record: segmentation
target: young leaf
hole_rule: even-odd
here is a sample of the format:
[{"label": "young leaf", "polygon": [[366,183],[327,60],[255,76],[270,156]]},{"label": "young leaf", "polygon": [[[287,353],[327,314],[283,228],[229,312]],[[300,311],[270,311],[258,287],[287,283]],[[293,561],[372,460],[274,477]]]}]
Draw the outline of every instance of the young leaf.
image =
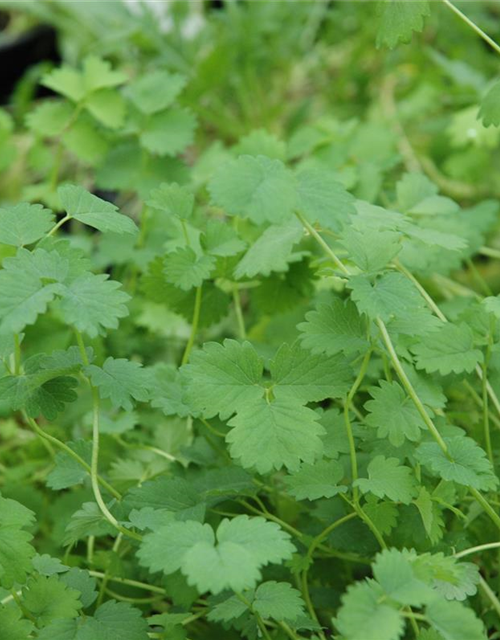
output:
[{"label": "young leaf", "polygon": [[303,235],[302,227],[297,222],[293,220],[285,224],[279,225],[273,225],[267,228],[257,241],[252,245],[236,267],[234,274],[236,279],[252,278],[259,274],[267,276],[274,271],[282,272],[288,270],[289,264],[293,256],[292,251],[294,245],[300,241]]},{"label": "young leaf", "polygon": [[209,185],[209,190],[214,204],[221,207],[230,215],[247,217],[256,224],[262,224],[266,222],[279,223],[291,217],[296,201],[296,195],[292,175],[279,160],[272,160],[264,156],[253,157],[245,155],[220,167],[216,172]]},{"label": "young leaf", "polygon": [[118,208],[113,204],[103,200],[77,185],[66,184],[59,187],[58,194],[62,205],[67,214],[73,218],[98,230],[103,232],[124,233],[137,233],[137,227],[131,218],[118,212]]},{"label": "young leaf", "polygon": [[380,17],[380,23],[377,35],[376,47],[385,46],[391,49],[395,47],[399,42],[407,43],[411,40],[413,33],[422,31],[424,24],[424,18],[430,15],[430,9],[427,0],[381,0],[378,4],[378,9]]},{"label": "young leaf", "polygon": [[347,640],[399,640],[403,635],[405,624],[400,612],[388,603],[384,602],[383,593],[376,583],[360,582],[349,587],[347,591],[342,598],[342,605],[334,622],[342,635]]},{"label": "young leaf", "polygon": [[252,401],[248,401],[228,423],[233,429],[227,434],[226,439],[230,446],[231,456],[239,461],[244,468],[254,468],[260,473],[266,473],[284,466],[292,470],[297,470],[301,461],[312,463],[322,452],[323,445],[320,437],[325,431],[318,421],[320,416],[312,410],[291,399],[279,400],[269,403],[263,398]]},{"label": "young leaf", "polygon": [[172,108],[165,111],[153,114],[146,120],[139,138],[142,147],[154,154],[161,156],[174,156],[184,151],[194,141],[194,134],[196,127],[196,120],[193,114],[188,109]]},{"label": "young leaf", "polygon": [[127,96],[140,111],[146,114],[152,114],[163,110],[172,105],[186,84],[186,77],[179,74],[173,74],[163,70],[156,70],[149,73],[142,74],[127,87]]},{"label": "young leaf", "polygon": [[342,352],[349,354],[366,351],[368,345],[364,323],[355,306],[350,300],[344,301],[338,298],[334,298],[330,305],[324,304],[318,306],[316,310],[308,312],[305,317],[307,321],[298,325],[298,329],[302,332],[300,338],[303,347],[315,354],[324,353],[329,356]]},{"label": "young leaf", "polygon": [[151,191],[150,197],[146,204],[157,210],[161,211],[169,215],[176,216],[183,220],[187,220],[192,216],[194,205],[194,196],[190,190],[185,186],[181,186],[176,183],[162,183],[158,188]]},{"label": "young leaf", "polygon": [[[209,526],[194,522],[178,522],[169,524],[145,537],[138,554],[142,565],[153,571],[162,571],[168,575],[180,569],[188,579],[202,593],[206,591],[217,593],[229,588],[238,591],[253,587],[260,576],[260,568],[269,563],[276,563],[291,557],[295,547],[291,544],[289,535],[281,530],[276,524],[267,522],[262,518],[251,518],[243,514],[230,520],[223,520],[217,530],[217,542],[213,531]],[[166,548],[175,549],[175,554],[165,554],[161,551]]]},{"label": "young leaf", "polygon": [[414,285],[403,275],[399,273],[388,273],[382,275],[373,282],[365,275],[357,275],[350,278],[347,285],[352,291],[351,297],[361,313],[365,313],[372,319],[379,317],[385,322],[393,318],[401,319],[414,316],[415,310],[424,306],[424,302]]},{"label": "young leaf", "polygon": [[318,223],[322,228],[331,230],[338,233],[349,217],[355,214],[354,198],[340,182],[336,181],[330,171],[315,169],[303,169],[296,174],[297,208],[312,223]]},{"label": "young leaf", "polygon": [[473,487],[479,490],[492,490],[499,484],[484,450],[473,439],[463,436],[456,436],[451,438],[445,438],[450,458],[446,456],[437,443],[431,442],[422,443],[416,451],[416,457],[432,474],[444,480],[452,481],[465,486]]},{"label": "young leaf", "polygon": [[133,406],[132,399],[139,401],[147,401],[149,396],[148,384],[149,378],[146,372],[142,368],[142,364],[122,358],[117,359],[108,357],[101,368],[95,365],[89,365],[85,371],[99,391],[99,395],[103,398],[109,398],[115,409],[122,408],[126,411],[132,410]]},{"label": "young leaf", "polygon": [[164,263],[164,273],[168,282],[185,291],[201,285],[203,281],[209,278],[214,266],[214,257],[203,255],[198,255],[189,247],[184,247],[166,255]]},{"label": "young leaf", "polygon": [[360,478],[353,483],[360,488],[363,493],[370,492],[380,498],[386,497],[395,502],[401,502],[408,505],[412,499],[416,494],[416,482],[411,469],[405,466],[401,466],[397,458],[386,458],[383,456],[376,456],[370,462],[368,466],[368,473],[369,479]]},{"label": "young leaf", "polygon": [[202,351],[195,352],[191,358],[191,363],[185,366],[183,370],[187,386],[187,398],[190,405],[195,409],[202,412],[205,417],[210,418],[218,414],[222,419],[226,419],[238,409],[262,397],[265,390],[260,386],[263,370],[263,362],[249,342],[245,342],[241,344],[233,340],[225,340],[223,345],[213,342],[206,343]]},{"label": "young leaf", "polygon": [[497,81],[490,89],[481,102],[478,118],[482,119],[483,125],[486,127],[492,125],[496,127],[500,126],[500,81]]},{"label": "young leaf", "polygon": [[23,618],[22,617],[22,613],[17,606],[4,606],[0,605],[0,628],[2,631],[2,640],[25,640],[30,636],[34,629],[33,623]]},{"label": "young leaf", "polygon": [[389,382],[382,380],[379,387],[371,387],[370,392],[373,399],[367,402],[364,407],[370,413],[366,418],[366,423],[377,428],[377,437],[382,438],[388,437],[389,441],[396,447],[402,446],[406,440],[419,441],[422,430],[426,429],[425,424],[412,401],[397,382]]},{"label": "young leaf", "polygon": [[305,604],[299,591],[286,582],[280,582],[270,581],[262,583],[256,590],[254,599],[252,603],[252,608],[264,619],[271,619],[281,622],[283,621],[292,623],[299,617],[304,615],[304,610]]},{"label": "young leaf", "polygon": [[445,323],[435,332],[426,337],[423,341],[411,348],[416,357],[417,367],[425,370],[429,373],[438,372],[443,376],[452,373],[459,374],[465,372],[469,373],[474,370],[475,366],[483,360],[483,355],[481,351],[474,348],[472,330],[465,324],[456,325],[449,323]]},{"label": "young leaf", "polygon": [[106,273],[97,275],[87,272],[74,280],[71,284],[64,288],[60,307],[63,318],[66,322],[93,338],[99,335],[105,335],[107,329],[117,329],[119,319],[128,316],[128,310],[125,304],[130,299],[129,295],[121,290],[121,284],[110,279]]},{"label": "young leaf", "polygon": [[41,238],[52,228],[54,221],[53,213],[40,205],[23,203],[9,207],[4,207],[0,209],[0,243],[20,247],[35,242]]},{"label": "young leaf", "polygon": [[417,576],[407,551],[402,552],[396,549],[387,549],[377,555],[373,568],[374,576],[384,591],[387,597],[394,600],[402,605],[420,607],[435,598],[435,594],[431,588],[421,580]]},{"label": "young leaf", "polygon": [[330,498],[336,495],[347,491],[347,487],[338,484],[344,476],[344,468],[339,462],[322,460],[314,464],[301,464],[299,470],[284,479],[288,492],[298,500],[316,500],[320,498]]},{"label": "young leaf", "polygon": [[343,229],[341,239],[342,244],[348,252],[349,256],[358,267],[363,271],[368,273],[380,271],[398,254],[401,249],[401,235],[393,231],[378,231],[371,229],[359,229],[353,226],[348,226]]},{"label": "young leaf", "polygon": [[35,618],[39,626],[45,626],[54,620],[61,619],[72,619],[77,617],[79,609],[82,607],[79,597],[79,592],[67,586],[55,575],[48,577],[39,575],[31,578],[28,582],[22,593],[23,597],[23,603],[26,608]]}]

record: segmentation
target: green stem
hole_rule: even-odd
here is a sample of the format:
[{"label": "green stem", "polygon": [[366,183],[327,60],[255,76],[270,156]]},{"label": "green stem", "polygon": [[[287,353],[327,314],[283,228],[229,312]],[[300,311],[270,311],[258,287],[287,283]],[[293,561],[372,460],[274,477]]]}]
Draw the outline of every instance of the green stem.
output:
[{"label": "green stem", "polygon": [[272,639],[259,613],[255,611],[250,602],[241,594],[236,592],[235,594],[238,599],[248,608],[255,617],[257,623],[262,633],[263,637],[267,640],[272,640]]},{"label": "green stem", "polygon": [[339,269],[341,271],[346,275],[349,275],[349,271],[321,236],[314,228],[300,213],[296,211],[295,214],[303,226],[322,248],[325,252]]},{"label": "green stem", "polygon": [[481,575],[479,578],[479,585],[490,602],[498,615],[500,615],[500,601],[496,595]]},{"label": "green stem", "polygon": [[242,310],[240,294],[237,285],[233,289],[233,301],[235,313],[237,321],[239,336],[241,340],[246,340],[246,331],[243,313]]},{"label": "green stem", "polygon": [[448,448],[442,437],[428,414],[422,402],[415,391],[403,368],[395,350],[387,329],[383,321],[379,317],[376,321],[381,333],[383,341],[387,349],[393,366],[403,386],[415,405],[430,432],[445,455],[449,458]]},{"label": "green stem", "polygon": [[454,557],[458,559],[477,553],[488,550],[495,549],[500,549],[500,542],[491,542],[493,543],[488,543],[469,548],[455,554],[454,553]]},{"label": "green stem", "polygon": [[[79,455],[63,442],[53,436],[49,435],[42,429],[38,425],[35,420],[31,418],[23,411],[23,417],[25,421],[35,433],[45,440],[66,453],[83,467],[91,475],[91,467]],[[102,477],[98,476],[98,482],[114,497],[118,500],[123,499],[120,493]]]},{"label": "green stem", "polygon": [[489,247],[484,246],[479,249],[479,254],[497,259],[500,259],[500,250],[499,250]]},{"label": "green stem", "polygon": [[[107,581],[134,587],[138,589],[150,591],[150,592],[164,595],[168,595],[167,594],[166,590],[160,587],[137,581],[130,579],[114,576],[109,576]],[[104,579],[106,573],[90,570],[89,575],[98,579]]]},{"label": "green stem", "polygon": [[187,363],[189,359],[190,354],[193,347],[197,332],[199,323],[201,307],[202,295],[202,286],[200,285],[196,290],[195,302],[192,321],[191,326],[191,331],[188,342],[185,349],[182,359],[181,366]]},{"label": "green stem", "polygon": [[20,374],[21,366],[21,353],[19,336],[16,332],[14,335],[14,375],[18,376]]},{"label": "green stem", "polygon": [[487,350],[487,354],[482,367],[483,376],[482,377],[482,391],[483,413],[483,425],[486,451],[492,467],[494,467],[494,462],[491,438],[489,417],[488,396],[488,385],[487,374],[489,355],[491,351],[491,340]]},{"label": "green stem", "polygon": [[483,508],[484,510],[497,527],[500,530],[500,517],[483,495],[475,488],[469,487],[470,492]]},{"label": "green stem", "polygon": [[49,230],[45,236],[45,238],[52,236],[54,233],[68,221],[72,219],[71,215],[68,214],[65,216],[60,220]]},{"label": "green stem", "polygon": [[469,26],[486,42],[498,53],[500,54],[500,46],[478,26],[459,9],[453,4],[448,0],[442,0],[443,3],[450,9],[463,21]]},{"label": "green stem", "polygon": [[[312,563],[312,558],[315,551],[328,536],[333,531],[338,527],[354,518],[360,514],[355,513],[351,513],[337,520],[327,527],[313,539],[307,550],[306,559],[309,563],[305,570],[303,571],[301,579],[302,592],[305,600],[306,606],[311,617],[319,624],[319,621],[310,596],[308,581],[308,576],[309,568]],[[326,640],[325,636],[321,630],[317,633],[322,640]]]},{"label": "green stem", "polygon": [[350,414],[350,407],[355,395],[365,376],[370,360],[372,352],[370,348],[366,353],[362,362],[360,370],[356,379],[347,396],[344,406],[344,417],[349,445],[351,467],[351,471],[353,487],[353,495],[355,503],[357,503],[359,499],[358,487],[353,485],[358,478],[358,468],[355,442],[349,412]]}]

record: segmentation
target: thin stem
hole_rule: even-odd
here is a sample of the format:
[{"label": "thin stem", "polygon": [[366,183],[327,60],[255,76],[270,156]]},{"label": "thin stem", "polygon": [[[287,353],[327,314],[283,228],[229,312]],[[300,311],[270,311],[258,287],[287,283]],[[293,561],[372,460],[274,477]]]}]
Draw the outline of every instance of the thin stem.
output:
[{"label": "thin stem", "polygon": [[183,356],[181,364],[183,365],[187,363],[189,359],[190,354],[193,347],[197,332],[198,328],[201,308],[202,294],[202,286],[200,285],[196,290],[195,302],[192,321],[191,326],[191,332]]},{"label": "thin stem", "polygon": [[384,322],[379,317],[376,321],[381,333],[383,341],[387,349],[393,366],[403,386],[415,405],[430,432],[445,455],[449,457],[448,452],[448,448],[442,437],[428,414],[422,402],[414,389],[403,368],[395,350]]},{"label": "thin stem", "polygon": [[[310,596],[308,581],[308,576],[309,568],[312,563],[312,558],[315,551],[328,536],[333,531],[338,527],[354,518],[358,517],[358,513],[351,513],[337,520],[327,527],[313,539],[307,550],[306,559],[309,563],[305,570],[303,572],[301,578],[302,593],[309,613],[313,620],[319,623],[319,621]],[[326,640],[322,630],[317,633],[322,640]]]},{"label": "thin stem", "polygon": [[[133,580],[125,578],[114,576],[109,576],[107,581],[117,583],[156,593],[164,595],[168,595],[167,594],[166,590],[162,588],[155,585],[151,585],[146,583]],[[105,579],[105,573],[97,571],[89,570],[89,575],[98,579]]]},{"label": "thin stem", "polygon": [[458,559],[477,553],[481,553],[483,551],[500,548],[500,542],[493,542],[471,547],[469,548],[455,554],[454,553],[454,557]]},{"label": "thin stem", "polygon": [[[45,440],[66,453],[81,465],[90,475],[91,473],[91,466],[73,450],[63,442],[47,433],[39,427],[35,420],[27,416],[27,414],[23,411],[23,417],[25,421],[35,433]],[[120,493],[102,477],[98,476],[99,483],[114,497],[118,500],[123,499]]]},{"label": "thin stem", "polygon": [[241,594],[236,592],[235,594],[238,599],[250,610],[255,617],[257,623],[263,635],[266,640],[272,640],[272,639],[259,613],[255,611],[250,602]]},{"label": "thin stem", "polygon": [[439,308],[435,302],[420,283],[414,276],[411,272],[406,269],[399,261],[395,261],[394,266],[402,273],[412,282],[426,302],[429,307],[442,322],[446,322],[448,321],[446,317]]},{"label": "thin stem", "polygon": [[14,336],[14,375],[19,375],[21,368],[21,352],[20,345],[19,334],[15,333]]},{"label": "thin stem", "polygon": [[355,441],[353,434],[351,421],[349,415],[350,411],[350,407],[355,395],[365,376],[372,353],[371,349],[365,354],[360,370],[356,379],[347,396],[344,406],[344,419],[349,445],[351,467],[351,471],[353,486],[353,495],[355,503],[357,503],[359,499],[358,487],[353,485],[358,478],[358,470]]},{"label": "thin stem", "polygon": [[479,254],[497,259],[500,259],[500,250],[499,250],[489,247],[484,246],[479,249]]},{"label": "thin stem", "polygon": [[484,510],[497,527],[500,530],[500,517],[483,495],[475,488],[469,487],[470,492],[483,508]]},{"label": "thin stem", "polygon": [[489,417],[488,396],[488,386],[487,373],[489,357],[491,352],[491,338],[489,342],[486,356],[483,363],[482,370],[483,374],[482,379],[482,391],[483,413],[483,426],[486,451],[492,467],[494,467],[494,462],[491,438]]},{"label": "thin stem", "polygon": [[500,54],[500,46],[478,26],[459,9],[453,4],[448,0],[442,0],[442,2],[458,16],[462,20],[469,26],[486,42],[498,53]]},{"label": "thin stem", "polygon": [[339,269],[341,271],[346,275],[349,275],[349,271],[321,236],[314,228],[300,213],[296,211],[295,213],[297,217],[304,227],[322,248],[325,252]]},{"label": "thin stem", "polygon": [[496,595],[481,575],[479,578],[479,585],[492,605],[498,615],[500,615],[500,601]]},{"label": "thin stem", "polygon": [[101,493],[98,478],[99,448],[99,423],[100,401],[98,392],[95,387],[91,387],[92,395],[93,414],[92,427],[92,445],[91,468],[90,476],[94,497],[101,512],[108,522],[118,531],[124,535],[141,542],[142,536],[121,526],[109,510],[104,501]]},{"label": "thin stem", "polygon": [[245,340],[246,338],[246,331],[243,313],[242,310],[240,294],[237,285],[233,289],[233,301],[235,313],[237,321],[239,335],[240,339]]},{"label": "thin stem", "polygon": [[45,238],[51,236],[61,227],[68,221],[72,219],[71,215],[68,214],[65,216],[60,220],[49,230],[45,236]]}]

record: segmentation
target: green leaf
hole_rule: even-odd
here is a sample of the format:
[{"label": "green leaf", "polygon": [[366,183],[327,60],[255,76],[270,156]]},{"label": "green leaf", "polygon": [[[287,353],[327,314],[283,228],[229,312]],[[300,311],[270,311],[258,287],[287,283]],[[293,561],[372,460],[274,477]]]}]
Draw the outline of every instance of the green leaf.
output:
[{"label": "green leaf", "polygon": [[416,481],[411,469],[405,466],[401,466],[397,458],[387,458],[380,455],[374,457],[368,465],[368,473],[369,479],[363,478],[356,480],[354,484],[360,488],[363,493],[370,492],[380,498],[386,497],[395,502],[401,502],[408,505],[416,494]]},{"label": "green leaf", "polygon": [[234,595],[215,605],[210,611],[207,616],[207,620],[218,622],[229,622],[238,618],[247,612],[248,608],[246,604],[240,600],[237,596]]},{"label": "green leaf", "polygon": [[167,214],[172,215],[184,220],[191,218],[194,206],[194,196],[188,187],[182,186],[176,183],[162,183],[158,188],[151,191],[150,197],[146,204],[151,207]]},{"label": "green leaf", "polygon": [[272,619],[278,622],[287,622],[292,623],[296,621],[300,616],[304,615],[304,610],[305,604],[299,591],[286,582],[269,581],[262,584],[256,590],[254,599],[252,603],[252,608],[264,619]]},{"label": "green leaf", "polygon": [[108,274],[99,274],[85,273],[77,278],[68,286],[64,289],[60,307],[64,321],[93,338],[99,335],[105,335],[107,329],[117,329],[120,318],[128,316],[128,310],[125,305],[130,299],[129,295],[121,290],[121,283],[109,279]]},{"label": "green leaf", "polygon": [[233,340],[225,339],[223,345],[213,342],[205,343],[203,349],[192,354],[190,364],[186,365],[183,369],[187,385],[187,399],[190,405],[196,410],[202,412],[205,417],[210,418],[218,414],[224,420],[233,414],[238,408],[261,398],[264,392],[260,386],[263,370],[263,362],[249,342],[239,343]]},{"label": "green leaf", "polygon": [[353,226],[350,226],[343,229],[341,237],[341,242],[347,251],[350,258],[363,272],[376,272],[381,270],[398,254],[401,249],[401,235],[393,231],[386,231],[363,228],[359,229]]},{"label": "green leaf", "polygon": [[132,399],[143,402],[147,401],[149,396],[148,384],[150,379],[140,363],[121,358],[117,359],[108,356],[102,367],[90,364],[85,370],[86,374],[90,377],[92,384],[98,388],[101,398],[109,398],[115,409],[122,408],[127,411],[132,410],[133,405]]},{"label": "green leaf", "polygon": [[492,125],[496,127],[500,126],[500,81],[497,81],[489,90],[482,100],[481,103],[478,118],[482,119],[482,122],[485,127]]},{"label": "green leaf", "polygon": [[343,225],[351,216],[355,214],[354,197],[346,191],[345,187],[339,182],[335,180],[331,172],[318,169],[302,169],[296,174],[297,208],[311,223],[317,222],[325,229],[329,229],[335,232],[339,232]]},{"label": "green leaf", "polygon": [[62,575],[59,578],[65,585],[79,593],[79,599],[84,609],[92,605],[98,597],[97,588],[96,590],[97,583],[96,579],[90,576],[89,572],[73,566],[71,569]]},{"label": "green leaf", "polygon": [[175,367],[160,363],[150,372],[152,374],[148,386],[151,406],[161,409],[165,415],[169,416],[176,415],[183,417],[189,416],[189,408],[184,399],[185,390],[182,384],[182,379],[180,374]]},{"label": "green leaf", "polygon": [[115,91],[106,89],[102,89],[93,93],[85,100],[85,108],[98,122],[112,129],[118,129],[123,126],[125,118],[125,103],[121,95]]},{"label": "green leaf", "polygon": [[26,640],[34,630],[33,624],[29,621],[21,618],[22,614],[17,605],[13,606],[0,606],[0,628],[2,632],[2,640]]},{"label": "green leaf", "polygon": [[313,355],[302,349],[298,343],[291,346],[283,344],[270,364],[270,371],[273,383],[272,392],[277,399],[294,401],[298,399],[303,402],[319,401],[329,398],[339,398],[349,391],[352,381],[352,370],[342,356],[326,356]]},{"label": "green leaf", "polygon": [[10,267],[9,259],[5,259],[3,263],[4,268],[0,272],[0,289],[3,293],[0,297],[0,333],[21,333],[26,326],[36,323],[37,316],[46,312],[48,304],[54,300],[55,296],[61,292],[61,285],[57,283],[45,283],[40,277],[29,271],[23,271]]},{"label": "green leaf", "polygon": [[185,76],[178,74],[173,74],[163,70],[157,70],[146,74],[142,74],[127,87],[127,96],[136,107],[142,112],[146,114],[152,114],[163,110],[172,105],[185,86],[187,81]]},{"label": "green leaf", "polygon": [[351,296],[361,313],[365,313],[372,319],[379,317],[385,322],[393,318],[397,319],[410,317],[414,318],[415,311],[425,305],[416,287],[403,275],[399,273],[387,273],[371,282],[367,276],[363,275],[352,276],[346,285],[352,290]]},{"label": "green leaf", "polygon": [[22,203],[14,206],[0,208],[0,243],[20,247],[35,242],[41,238],[52,228],[54,221],[53,213],[41,205]]},{"label": "green leaf", "polygon": [[[56,491],[68,488],[82,483],[88,476],[87,470],[83,468],[79,462],[65,452],[60,452],[56,454],[54,462],[55,466],[47,477],[46,483],[49,488]],[[90,465],[92,444],[83,440],[79,440],[75,442],[67,442],[66,444]]]},{"label": "green leaf", "polygon": [[264,129],[257,129],[252,131],[240,139],[238,143],[232,150],[237,156],[245,155],[256,156],[262,155],[274,159],[284,161],[286,157],[286,144],[275,135]]},{"label": "green leaf", "polygon": [[71,119],[74,109],[71,104],[63,100],[45,100],[26,115],[26,124],[30,130],[39,135],[46,137],[50,137],[59,135],[64,131]]},{"label": "green leaf", "polygon": [[296,203],[296,195],[292,175],[279,160],[273,160],[264,156],[253,157],[245,155],[222,166],[216,171],[208,187],[214,204],[222,208],[230,215],[247,217],[256,224],[262,224],[266,222],[279,223],[291,217]]},{"label": "green leaf", "polygon": [[316,500],[320,498],[330,498],[336,495],[347,491],[347,487],[338,484],[344,476],[344,468],[339,462],[322,460],[314,464],[301,464],[299,470],[284,479],[288,492],[298,500]]},{"label": "green leaf", "polygon": [[472,610],[457,602],[448,602],[437,598],[434,602],[430,603],[426,610],[426,615],[432,627],[441,634],[444,640],[485,640],[486,636],[483,624],[475,615]]},{"label": "green leaf", "polygon": [[402,605],[420,607],[435,598],[435,594],[431,588],[417,577],[408,552],[395,549],[386,549],[377,555],[373,568],[374,576],[388,597]]},{"label": "green leaf", "polygon": [[377,47],[386,46],[391,49],[395,47],[399,42],[408,43],[411,39],[414,32],[422,32],[424,25],[424,18],[430,15],[430,9],[427,0],[382,0],[378,5],[380,20],[376,41]]},{"label": "green leaf", "polygon": [[83,624],[78,631],[75,640],[120,640],[125,637],[128,640],[149,640],[148,632],[149,627],[140,610],[124,602],[118,602],[110,600],[99,607],[92,618],[86,618]]},{"label": "green leaf", "polygon": [[79,540],[92,536],[100,536],[116,534],[116,529],[114,529],[104,517],[95,502],[85,502],[81,508],[72,515],[71,519],[66,528],[63,543],[70,546]]},{"label": "green leaf", "polygon": [[235,268],[234,274],[236,279],[252,278],[258,274],[267,276],[274,271],[282,272],[288,270],[289,263],[293,258],[292,250],[294,245],[302,239],[303,229],[295,220],[281,225],[273,225],[267,228],[261,236],[255,241]]},{"label": "green leaf", "polygon": [[142,147],[154,154],[161,156],[174,156],[184,151],[187,147],[193,143],[196,126],[196,120],[193,114],[188,109],[173,108],[150,116],[142,127],[142,131],[139,138]]},{"label": "green leaf", "polygon": [[[153,571],[162,571],[168,575],[180,569],[187,578],[189,583],[196,586],[200,593],[207,591],[218,593],[228,588],[238,591],[253,587],[260,576],[260,568],[269,563],[277,563],[290,557],[294,550],[289,535],[281,530],[276,524],[268,522],[261,518],[253,518],[243,515],[230,520],[224,519],[217,529],[217,540],[211,527],[195,522],[175,522],[145,536],[138,554],[141,564]],[[162,550],[166,548],[175,550],[175,554],[165,554]]]},{"label": "green leaf", "polygon": [[365,351],[368,347],[364,323],[355,306],[350,300],[344,301],[335,297],[330,304],[321,304],[313,311],[308,312],[305,317],[306,321],[297,325],[301,334],[300,339],[303,347],[315,354],[324,353],[328,355],[332,355],[342,352],[349,354]]},{"label": "green leaf", "polygon": [[398,640],[403,636],[405,624],[400,612],[384,601],[383,593],[375,583],[361,582],[350,586],[342,598],[342,605],[334,622],[342,635],[347,640]]},{"label": "green leaf", "polygon": [[428,336],[421,342],[411,348],[416,357],[417,368],[424,369],[429,373],[438,372],[443,376],[452,373],[460,374],[466,372],[471,373],[477,364],[483,361],[483,355],[481,351],[474,348],[473,334],[470,328],[465,324],[455,325],[451,323],[443,323],[439,329]]},{"label": "green leaf", "polygon": [[218,257],[232,257],[242,252],[246,247],[246,243],[240,239],[236,231],[225,222],[217,220],[209,220],[206,225],[205,232],[201,240],[202,246],[208,254]]},{"label": "green leaf", "polygon": [[118,212],[117,206],[98,197],[90,193],[82,187],[76,185],[66,184],[59,187],[58,194],[62,205],[67,214],[73,218],[98,230],[103,232],[124,233],[137,233],[137,227],[132,219]]},{"label": "green leaf", "polygon": [[365,409],[370,413],[366,418],[366,423],[373,427],[377,428],[377,437],[382,438],[388,437],[390,443],[396,447],[402,446],[406,439],[415,442],[420,440],[421,430],[425,430],[425,424],[413,402],[397,382],[389,382],[381,380],[378,387],[372,387],[369,392],[373,399],[365,403]]},{"label": "green leaf", "polygon": [[201,255],[197,255],[191,247],[184,247],[166,255],[164,262],[164,271],[167,282],[172,284],[185,291],[192,289],[201,285],[203,281],[209,278],[213,270],[215,262],[211,256]]},{"label": "green leaf", "polygon": [[396,526],[398,521],[398,508],[394,503],[388,502],[380,502],[373,494],[368,494],[366,497],[366,502],[363,506],[363,509],[383,536],[389,535]]},{"label": "green leaf", "polygon": [[495,317],[500,319],[500,296],[490,296],[483,299],[482,303],[488,312],[494,315]]},{"label": "green leaf", "polygon": [[82,605],[79,599],[79,592],[65,585],[56,575],[49,577],[39,575],[31,578],[22,592],[24,607],[35,617],[37,624],[42,627],[47,625],[54,620],[61,619],[72,619],[77,617]]},{"label": "green leaf", "polygon": [[431,442],[422,443],[416,451],[416,457],[432,474],[442,479],[452,481],[465,486],[473,487],[479,490],[490,490],[496,488],[498,484],[498,480],[487,457],[485,452],[473,439],[463,436],[455,436],[451,438],[444,438],[451,460],[446,456],[437,443]]},{"label": "green leaf", "polygon": [[82,81],[82,75],[76,70],[67,65],[64,65],[59,68],[55,69],[43,76],[40,84],[68,98],[73,102],[79,102],[84,96],[86,91]]},{"label": "green leaf", "polygon": [[226,439],[230,446],[230,454],[245,468],[255,468],[260,474],[284,467],[293,470],[297,470],[301,461],[311,463],[321,455],[323,447],[320,437],[325,431],[318,421],[319,417],[317,413],[295,401],[289,399],[279,400],[269,403],[262,398],[245,404],[227,424],[234,428],[227,434]]},{"label": "green leaf", "polygon": [[124,73],[112,69],[111,65],[108,61],[93,55],[86,57],[83,63],[83,76],[85,87],[87,93],[97,91],[101,89],[115,87],[121,85],[126,81],[127,77]]},{"label": "green leaf", "polygon": [[67,572],[69,568],[68,566],[62,564],[58,558],[54,558],[47,554],[40,555],[38,553],[33,559],[33,566],[34,570],[44,576],[49,576]]}]

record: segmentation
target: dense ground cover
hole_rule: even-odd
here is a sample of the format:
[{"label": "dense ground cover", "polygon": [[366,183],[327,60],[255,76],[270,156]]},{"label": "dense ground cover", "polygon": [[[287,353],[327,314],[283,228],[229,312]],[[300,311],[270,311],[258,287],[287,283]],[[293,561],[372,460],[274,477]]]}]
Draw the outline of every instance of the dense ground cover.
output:
[{"label": "dense ground cover", "polygon": [[63,61],[36,63],[21,77],[0,118],[0,640],[86,640],[209,639],[478,640],[500,636],[500,501],[498,483],[500,408],[499,145],[500,107],[498,6],[489,2],[385,2],[226,3],[221,9],[188,2],[132,9],[118,3],[2,2],[11,12],[5,40],[41,22],[55,26]]}]

